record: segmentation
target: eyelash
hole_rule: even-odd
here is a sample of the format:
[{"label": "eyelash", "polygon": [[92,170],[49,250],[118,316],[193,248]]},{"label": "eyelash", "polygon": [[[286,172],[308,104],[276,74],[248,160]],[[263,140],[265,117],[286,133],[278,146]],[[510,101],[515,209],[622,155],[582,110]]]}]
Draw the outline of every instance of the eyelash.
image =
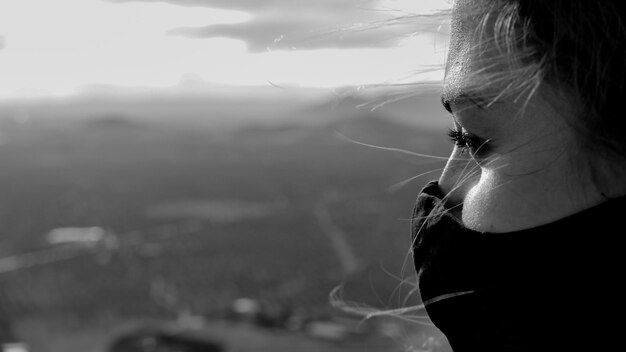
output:
[{"label": "eyelash", "polygon": [[[469,150],[473,154],[485,154],[489,152],[490,145],[488,143],[489,141],[479,137],[466,132],[460,131],[453,129],[449,129],[448,136],[453,143],[457,146],[461,148],[463,153]],[[441,102],[444,108],[448,113],[453,114],[453,111],[451,107],[450,102],[443,98],[442,95]],[[475,105],[477,103],[472,100]]]},{"label": "eyelash", "polygon": [[475,154],[484,154],[488,152],[489,148],[488,141],[481,138],[477,136],[469,134],[469,133],[451,129],[448,132],[448,136],[453,143],[458,147],[462,148],[462,152],[469,151]]}]

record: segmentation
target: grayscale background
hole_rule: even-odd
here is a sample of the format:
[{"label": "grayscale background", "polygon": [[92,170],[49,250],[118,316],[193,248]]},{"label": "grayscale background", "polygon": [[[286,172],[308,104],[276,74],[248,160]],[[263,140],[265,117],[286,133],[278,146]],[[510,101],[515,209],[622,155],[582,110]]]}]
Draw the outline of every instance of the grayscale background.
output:
[{"label": "grayscale background", "polygon": [[82,352],[91,351],[448,351],[444,338],[428,323],[423,310],[393,311],[420,304],[410,255],[409,216],[415,195],[426,181],[438,177],[443,161],[410,153],[446,156],[451,147],[445,134],[449,121],[439,101],[447,32],[447,1],[355,0],[1,0],[0,5],[0,341],[4,351]]}]

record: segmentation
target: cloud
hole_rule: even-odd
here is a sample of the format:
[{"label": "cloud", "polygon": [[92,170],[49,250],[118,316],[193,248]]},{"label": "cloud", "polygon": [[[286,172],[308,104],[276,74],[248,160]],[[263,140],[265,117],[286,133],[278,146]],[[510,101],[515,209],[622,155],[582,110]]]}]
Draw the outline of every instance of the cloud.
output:
[{"label": "cloud", "polygon": [[6,42],[4,37],[0,35],[0,50],[3,50],[5,48],[6,44],[5,44]]},{"label": "cloud", "polygon": [[[252,20],[242,23],[173,28],[167,34],[192,38],[212,38],[223,37],[241,40],[247,43],[250,52],[259,52],[270,50],[296,49],[303,50],[337,48],[345,49],[354,48],[384,48],[397,46],[400,41],[416,33],[433,32],[441,25],[443,18],[435,16],[403,16],[398,11],[385,10],[378,7],[378,0],[197,0],[164,0],[170,3],[185,6],[203,6],[224,9],[242,10],[250,13],[254,16]],[[118,3],[135,1],[152,2],[161,0],[109,0]]]},{"label": "cloud", "polygon": [[117,3],[136,2],[167,2],[173,4],[184,6],[197,6],[248,11],[257,13],[270,9],[296,9],[302,12],[321,9],[328,10],[332,10],[353,9],[357,7],[368,9],[374,8],[378,0],[108,0]]},{"label": "cloud", "polygon": [[238,24],[230,24],[212,25],[200,27],[182,27],[171,30],[168,34],[193,38],[207,38],[224,37],[242,40],[247,43],[249,51],[256,52],[268,50],[298,49],[339,48],[344,49],[366,47],[384,47],[395,46],[402,37],[390,29],[378,28],[363,28],[347,26],[330,26],[320,21],[303,19],[298,17],[292,17],[291,19],[276,21],[271,18],[258,18],[249,22]]}]

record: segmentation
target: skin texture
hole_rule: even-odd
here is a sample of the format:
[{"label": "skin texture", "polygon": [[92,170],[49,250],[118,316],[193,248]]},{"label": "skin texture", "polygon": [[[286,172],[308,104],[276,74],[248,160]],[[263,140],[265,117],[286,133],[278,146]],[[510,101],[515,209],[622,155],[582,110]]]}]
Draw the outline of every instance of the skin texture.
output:
[{"label": "skin texture", "polygon": [[[470,133],[489,141],[484,153],[469,150],[456,145],[439,180],[441,189],[448,195],[448,204],[468,228],[488,232],[509,232],[539,226],[573,214],[603,202],[606,197],[593,179],[574,141],[576,137],[564,118],[565,114],[574,114],[569,104],[546,85],[542,85],[536,93],[528,100],[511,97],[499,100],[492,105],[480,107],[470,101],[458,97],[463,93],[474,73],[483,68],[480,64],[497,52],[482,52],[480,58],[471,50],[475,45],[472,33],[478,24],[473,16],[466,16],[473,2],[469,0],[458,0],[454,4],[451,32],[451,41],[443,92],[444,100],[449,101],[455,130]],[[491,69],[507,69],[500,66]],[[500,87],[487,87],[496,90]]]}]

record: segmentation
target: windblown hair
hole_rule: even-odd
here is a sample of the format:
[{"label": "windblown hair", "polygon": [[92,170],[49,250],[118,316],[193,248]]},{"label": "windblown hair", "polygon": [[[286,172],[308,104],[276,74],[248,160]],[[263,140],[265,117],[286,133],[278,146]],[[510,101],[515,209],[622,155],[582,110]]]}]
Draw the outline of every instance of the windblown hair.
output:
[{"label": "windblown hair", "polygon": [[506,96],[528,99],[545,85],[550,91],[567,100],[575,113],[565,117],[578,136],[578,143],[588,152],[600,152],[623,163],[626,152],[626,138],[622,137],[626,126],[626,120],[622,116],[623,107],[621,101],[625,93],[626,69],[626,3],[618,0],[479,0],[470,5],[470,10],[460,16],[474,16],[480,24],[474,33],[475,53],[480,58],[482,53],[497,50],[497,55],[483,55],[490,58],[483,62],[475,77],[473,85],[485,87],[499,93],[491,95],[491,99],[496,100]]}]

